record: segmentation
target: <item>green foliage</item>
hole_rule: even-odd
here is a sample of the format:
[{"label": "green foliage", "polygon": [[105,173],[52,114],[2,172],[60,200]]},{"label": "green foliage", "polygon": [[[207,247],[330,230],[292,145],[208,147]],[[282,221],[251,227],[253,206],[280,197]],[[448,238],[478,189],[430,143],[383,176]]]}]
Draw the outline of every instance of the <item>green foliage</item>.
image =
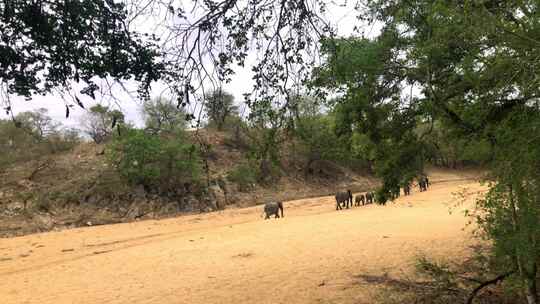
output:
[{"label": "green foliage", "polygon": [[431,125],[419,125],[417,132],[424,137],[426,152],[426,158],[434,164],[451,168],[455,168],[470,164],[483,165],[487,163],[491,160],[493,150],[488,140],[471,136],[465,135],[450,126],[446,125],[441,121],[436,121]]},{"label": "green foliage", "polygon": [[0,168],[4,168],[13,164],[41,158],[51,154],[66,151],[71,149],[81,141],[77,130],[61,128],[59,123],[54,122],[47,114],[46,109],[40,109],[35,111],[23,112],[15,116],[15,121],[4,120],[0,120]]},{"label": "green foliage", "polygon": [[151,82],[157,80],[164,65],[157,62],[158,51],[153,39],[144,39],[137,33],[129,30],[126,24],[128,17],[125,5],[116,1],[93,0],[81,1],[4,1],[0,2],[2,37],[0,42],[0,80],[7,85],[7,93],[29,97],[33,94],[48,93],[59,87],[69,87],[70,81],[83,82],[86,86],[81,92],[95,98],[95,92],[98,88],[94,81],[94,77],[104,78],[111,77],[117,80],[135,79],[141,83],[141,93],[147,92]]},{"label": "green foliage", "polygon": [[219,88],[219,89],[206,93],[204,104],[204,108],[208,119],[208,125],[211,127],[215,127],[216,129],[221,131],[226,126],[229,121],[234,122],[234,117],[238,117],[238,107],[234,103],[234,96],[231,94],[226,92]]},{"label": "green foliage", "polygon": [[352,156],[358,159],[362,159],[368,161],[374,161],[376,156],[376,147],[366,134],[358,133],[359,132],[354,132],[351,137],[351,152]]},{"label": "green foliage", "polygon": [[[323,46],[327,59],[324,65],[315,70],[314,85],[342,92],[337,129],[340,134],[352,134],[358,132],[367,136],[374,147],[374,165],[377,175],[383,178],[381,197],[402,181],[421,173],[425,159],[445,157],[448,164],[475,158],[489,163],[494,182],[488,195],[479,205],[481,211],[477,220],[486,237],[493,241],[495,253],[504,271],[514,270],[518,271],[522,293],[526,295],[529,303],[538,303],[536,283],[540,252],[537,245],[540,235],[537,206],[540,181],[537,171],[540,158],[538,136],[540,81],[534,68],[538,63],[537,55],[540,12],[537,1],[395,1],[373,0],[366,3],[365,20],[375,19],[382,24],[380,33],[374,39],[356,38],[330,40],[324,41]],[[433,133],[427,132],[433,123]]]},{"label": "green foliage", "polygon": [[157,134],[163,132],[173,133],[177,130],[185,129],[187,123],[186,118],[186,113],[183,108],[179,108],[169,100],[161,98],[157,98],[143,103],[142,113],[145,118],[145,129],[152,133]]},{"label": "green foliage", "polygon": [[127,131],[124,135],[116,137],[108,152],[108,159],[118,170],[121,175],[130,183],[136,185],[143,185],[150,189],[156,189],[160,192],[171,191],[184,186],[184,184],[198,184],[201,170],[201,163],[195,146],[189,144],[181,134],[177,134],[172,138],[168,138],[160,136],[150,135],[141,130],[133,129]]},{"label": "green foliage", "polygon": [[327,52],[328,60],[323,66],[316,70],[314,84],[331,89],[345,87],[345,96],[332,102],[335,107],[335,132],[340,136],[354,140],[351,150],[356,152],[355,156],[372,163],[376,174],[383,179],[383,185],[378,194],[381,203],[391,197],[391,192],[423,171],[423,145],[415,134],[417,109],[416,105],[402,106],[404,101],[401,95],[404,76],[392,73],[389,67],[397,64],[398,58],[392,58],[392,49],[401,42],[393,38],[393,32],[373,40],[354,38],[325,41],[323,50]]},{"label": "green foliage", "polygon": [[230,171],[227,175],[228,180],[237,184],[240,191],[247,191],[251,189],[253,185],[258,182],[258,168],[248,163],[249,164],[241,164],[236,167]]},{"label": "green foliage", "polygon": [[301,116],[298,120],[296,125],[295,134],[298,139],[300,144],[299,148],[299,152],[305,156],[308,162],[307,166],[309,167],[310,163],[314,161],[323,160],[333,161],[349,165],[351,164],[352,156],[350,152],[350,144],[348,138],[337,135],[335,129],[335,119],[333,115],[318,114],[313,116]]},{"label": "green foliage", "polygon": [[124,114],[118,110],[111,110],[109,107],[98,104],[90,108],[89,112],[86,115],[81,122],[83,126],[83,131],[91,137],[94,142],[98,144],[103,143],[109,139],[112,135],[115,127],[119,130],[124,124]]},{"label": "green foliage", "polygon": [[540,209],[538,203],[540,199],[540,174],[537,169],[540,165],[540,137],[535,134],[540,127],[540,112],[537,107],[524,107],[518,108],[493,130],[498,145],[494,148],[494,161],[491,166],[491,173],[494,180],[486,197],[478,202],[479,211],[475,215],[481,229],[482,235],[493,241],[493,252],[499,264],[519,272],[521,280],[519,286],[531,293],[534,288],[534,283],[537,277],[537,270],[540,253],[540,226],[538,220],[540,216]]},{"label": "green foliage", "polygon": [[37,141],[41,141],[45,139],[46,136],[51,135],[58,132],[59,124],[53,121],[51,117],[48,114],[48,110],[44,108],[41,108],[34,111],[30,111],[19,113],[15,118],[16,123],[23,129],[33,136]]},{"label": "green foliage", "polygon": [[281,177],[280,163],[281,159],[281,154],[280,156],[282,141],[282,134],[278,128],[268,127],[264,127],[258,128],[251,128],[248,133],[249,139],[250,139],[248,157],[251,163],[258,168],[258,173],[257,180],[261,183],[270,183],[277,180]]}]

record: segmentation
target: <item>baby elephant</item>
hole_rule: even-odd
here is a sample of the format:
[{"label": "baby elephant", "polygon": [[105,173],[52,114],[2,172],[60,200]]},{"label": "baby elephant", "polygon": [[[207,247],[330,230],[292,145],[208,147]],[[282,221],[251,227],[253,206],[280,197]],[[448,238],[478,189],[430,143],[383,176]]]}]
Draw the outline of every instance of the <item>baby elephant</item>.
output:
[{"label": "baby elephant", "polygon": [[355,200],[355,206],[365,205],[365,196],[362,194],[358,195],[356,195]]},{"label": "baby elephant", "polygon": [[284,217],[283,210],[283,203],[281,202],[267,202],[264,207],[265,219],[269,219],[272,214],[273,216],[274,214],[275,218],[279,218],[279,210],[281,210],[281,217]]}]

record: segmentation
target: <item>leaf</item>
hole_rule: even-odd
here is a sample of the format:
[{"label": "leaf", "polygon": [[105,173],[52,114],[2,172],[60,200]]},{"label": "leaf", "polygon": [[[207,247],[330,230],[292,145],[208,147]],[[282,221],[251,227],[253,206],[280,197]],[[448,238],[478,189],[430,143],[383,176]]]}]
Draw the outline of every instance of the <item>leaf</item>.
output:
[{"label": "leaf", "polygon": [[114,128],[116,126],[117,122],[117,117],[115,114],[112,118],[112,124],[111,128]]},{"label": "leaf", "polygon": [[77,103],[81,108],[85,109],[84,105],[83,104],[77,96],[75,96],[76,101]]},{"label": "leaf", "polygon": [[186,83],[185,88],[185,96],[186,104],[190,104],[189,95],[189,84]]}]

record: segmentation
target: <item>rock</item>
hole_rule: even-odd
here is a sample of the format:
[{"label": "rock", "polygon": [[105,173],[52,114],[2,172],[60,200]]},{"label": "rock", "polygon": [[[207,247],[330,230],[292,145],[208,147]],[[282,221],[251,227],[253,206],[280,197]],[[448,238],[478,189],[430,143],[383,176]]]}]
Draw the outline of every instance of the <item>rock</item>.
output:
[{"label": "rock", "polygon": [[223,209],[227,204],[227,201],[225,193],[222,188],[218,185],[213,185],[209,187],[209,196],[211,201],[210,204],[211,208],[215,210]]},{"label": "rock", "polygon": [[42,227],[46,230],[50,230],[54,227],[54,223],[55,224],[53,219],[51,216],[47,215],[36,214],[34,217],[34,219],[40,227]]},{"label": "rock", "polygon": [[139,185],[135,187],[133,193],[136,198],[144,199],[146,196],[146,192],[143,185]]},{"label": "rock", "polygon": [[24,206],[23,202],[15,201],[16,202],[12,202],[8,203],[5,207],[5,210],[12,213],[18,213],[24,210]]},{"label": "rock", "polygon": [[100,195],[98,194],[91,194],[87,197],[86,201],[88,204],[93,205],[98,205],[99,203],[102,199]]}]

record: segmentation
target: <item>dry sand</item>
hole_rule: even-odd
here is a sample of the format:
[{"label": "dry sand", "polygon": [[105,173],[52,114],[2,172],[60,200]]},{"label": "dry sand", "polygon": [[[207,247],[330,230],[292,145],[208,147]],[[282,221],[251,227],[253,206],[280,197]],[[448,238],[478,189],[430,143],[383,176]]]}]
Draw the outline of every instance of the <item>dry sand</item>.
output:
[{"label": "dry sand", "polygon": [[[402,197],[385,207],[372,205],[335,212],[334,198],[328,197],[285,202],[285,218],[277,220],[261,220],[261,206],[243,209],[234,209],[213,213],[180,217],[172,219],[93,227],[38,234],[8,239],[0,239],[0,303],[267,303],[370,303],[374,287],[355,277],[359,274],[388,274],[397,275],[409,272],[416,256],[423,253],[436,258],[458,258],[466,254],[472,241],[462,210],[471,206],[475,197],[486,189],[477,183],[458,174],[439,173],[431,176],[433,186],[426,192],[419,193],[416,188],[410,197]],[[452,193],[468,189],[467,202],[449,211],[458,201]]]}]

